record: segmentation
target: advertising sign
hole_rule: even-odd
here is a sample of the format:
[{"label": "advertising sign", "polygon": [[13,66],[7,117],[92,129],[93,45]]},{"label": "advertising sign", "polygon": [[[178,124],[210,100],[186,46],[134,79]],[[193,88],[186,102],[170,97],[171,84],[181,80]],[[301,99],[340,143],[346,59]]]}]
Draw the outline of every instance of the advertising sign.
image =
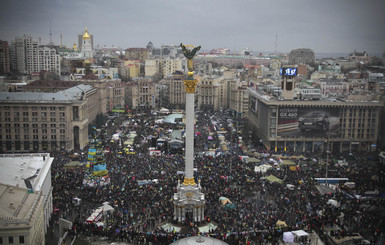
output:
[{"label": "advertising sign", "polygon": [[306,137],[331,138],[339,136],[340,122],[340,114],[338,108],[296,107],[280,107],[279,109],[277,135],[281,137]]}]

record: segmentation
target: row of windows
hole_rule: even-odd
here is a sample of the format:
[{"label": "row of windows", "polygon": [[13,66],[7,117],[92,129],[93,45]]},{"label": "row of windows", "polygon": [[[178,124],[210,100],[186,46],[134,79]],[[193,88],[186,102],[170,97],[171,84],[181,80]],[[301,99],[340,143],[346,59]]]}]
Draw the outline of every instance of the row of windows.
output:
[{"label": "row of windows", "polygon": [[[6,135],[5,138],[7,140],[12,140],[12,136],[10,135]],[[58,137],[62,140],[64,140],[66,139],[66,135],[61,135]],[[21,139],[20,135],[15,135],[14,139],[16,140],[20,140]],[[30,139],[30,135],[24,135],[24,140],[26,140]],[[39,139],[39,135],[34,135],[33,134],[32,139]],[[42,134],[41,139],[48,139],[48,137],[47,135],[43,135]],[[50,139],[57,139],[57,135],[51,135]],[[2,135],[0,135],[0,140],[2,139]]]},{"label": "row of windows", "polygon": [[33,111],[37,111],[39,107],[41,109],[39,110],[46,111],[48,108],[51,111],[59,110],[60,111],[65,111],[65,107],[59,107],[49,106],[51,107],[41,106],[42,107],[34,106],[31,107],[27,106],[4,106],[0,106],[0,109],[9,110],[12,108],[12,109],[16,111],[20,109],[20,108],[25,111],[25,110],[29,110],[30,107],[32,110]]},{"label": "row of windows", "polygon": [[[40,124],[41,128],[47,128],[48,126],[48,124]],[[16,123],[12,126],[14,126],[14,128],[20,128],[20,124]],[[7,123],[5,124],[5,128],[11,128],[11,124]],[[38,128],[39,126],[39,124],[32,124],[32,128]],[[57,126],[57,124],[50,124],[49,126],[52,128],[56,128]],[[23,128],[28,128],[29,126],[29,124],[22,124]],[[66,124],[59,124],[60,129],[61,128],[65,128]],[[0,123],[0,128],[1,130],[2,126]]]}]

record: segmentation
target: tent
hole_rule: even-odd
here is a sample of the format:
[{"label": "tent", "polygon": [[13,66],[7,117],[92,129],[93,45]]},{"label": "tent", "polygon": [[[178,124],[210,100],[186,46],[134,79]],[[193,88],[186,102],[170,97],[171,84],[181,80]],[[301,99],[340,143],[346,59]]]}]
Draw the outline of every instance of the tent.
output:
[{"label": "tent", "polygon": [[293,243],[294,241],[294,234],[291,232],[284,232],[283,235],[283,241],[286,243]]},{"label": "tent", "polygon": [[247,158],[246,161],[246,163],[258,163],[261,161],[259,159],[255,158]]},{"label": "tent", "polygon": [[224,197],[220,197],[219,200],[223,206],[224,205],[225,205],[229,203],[232,203],[228,198]]},{"label": "tent", "polygon": [[110,203],[108,202],[104,202],[102,207],[101,205],[98,209],[102,209],[103,211],[103,215],[110,214],[108,213],[112,213],[114,212],[114,208],[108,204]]},{"label": "tent", "polygon": [[297,231],[292,231],[292,232],[296,238],[306,237],[310,235],[306,232],[302,230],[295,230]]},{"label": "tent", "polygon": [[287,225],[285,221],[278,220],[276,224],[276,228],[280,228],[287,227]]},{"label": "tent", "polygon": [[291,166],[296,166],[296,163],[292,162],[294,161],[288,160],[283,160],[282,165]]},{"label": "tent", "polygon": [[66,169],[71,169],[80,167],[82,164],[78,161],[70,161],[70,162],[65,164],[64,167]]},{"label": "tent", "polygon": [[270,176],[265,177],[265,179],[271,182],[283,183],[282,182],[284,181],[278,178],[273,175],[268,175]]},{"label": "tent", "polygon": [[272,168],[273,167],[268,164],[262,164],[264,165],[256,166],[255,165],[254,171],[256,172],[260,172],[264,173],[268,171],[267,170]]}]

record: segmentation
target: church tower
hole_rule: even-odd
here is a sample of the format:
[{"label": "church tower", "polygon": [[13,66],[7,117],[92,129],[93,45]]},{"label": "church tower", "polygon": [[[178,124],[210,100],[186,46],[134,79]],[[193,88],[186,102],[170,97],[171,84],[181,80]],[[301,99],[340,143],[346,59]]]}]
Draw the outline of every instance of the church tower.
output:
[{"label": "church tower", "polygon": [[88,58],[93,58],[93,52],[92,48],[91,37],[88,33],[88,30],[86,26],[84,35],[82,37],[81,54],[82,52],[83,57]]}]

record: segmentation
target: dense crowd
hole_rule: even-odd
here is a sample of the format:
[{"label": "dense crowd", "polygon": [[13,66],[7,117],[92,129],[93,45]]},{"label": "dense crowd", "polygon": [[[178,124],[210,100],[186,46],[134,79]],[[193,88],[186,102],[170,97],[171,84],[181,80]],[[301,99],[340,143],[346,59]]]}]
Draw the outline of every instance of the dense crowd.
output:
[{"label": "dense crowd", "polygon": [[[181,224],[184,228],[182,233],[167,232],[159,228],[162,222],[173,222],[173,207],[172,198],[179,180],[183,181],[183,176],[176,173],[184,170],[184,156],[165,152],[160,156],[149,156],[148,151],[150,138],[165,135],[178,125],[156,124],[156,116],[146,115],[129,118],[135,122],[120,128],[123,137],[121,142],[111,142],[107,139],[104,146],[109,152],[104,155],[107,165],[110,185],[90,187],[82,184],[85,176],[90,174],[90,168],[65,169],[64,165],[71,160],[69,152],[52,152],[55,159],[52,167],[54,204],[55,210],[54,219],[61,217],[72,220],[74,225],[71,232],[90,236],[107,237],[112,240],[137,244],[141,243],[168,244],[180,238],[198,233],[197,227],[208,222],[215,222],[219,227],[206,234],[232,244],[239,244],[249,242],[256,244],[271,243],[275,245],[282,236],[283,231],[302,229],[316,232],[325,240],[325,229],[336,224],[344,230],[359,232],[366,238],[375,242],[384,230],[384,216],[379,214],[383,213],[384,198],[356,199],[353,195],[376,189],[383,192],[377,181],[372,178],[373,172],[365,163],[367,159],[365,155],[358,156],[356,167],[335,165],[331,166],[330,177],[345,177],[356,184],[355,189],[346,189],[340,188],[334,193],[319,194],[314,178],[324,176],[325,168],[311,160],[312,156],[306,156],[309,160],[293,159],[299,167],[295,170],[282,166],[276,166],[267,172],[284,181],[282,183],[270,182],[264,178],[266,174],[254,171],[255,163],[247,163],[239,157],[246,154],[245,144],[239,143],[240,128],[234,129],[236,122],[229,123],[225,113],[217,115],[215,119],[221,130],[226,132],[225,137],[229,147],[227,152],[216,151],[214,156],[200,153],[219,146],[218,129],[212,122],[213,118],[203,113],[198,113],[195,140],[195,164],[198,170],[194,176],[201,181],[202,190],[206,197],[205,222],[194,224],[188,220]],[[84,222],[94,209],[107,201],[116,210],[105,217],[103,226]],[[136,154],[127,154],[122,150],[124,137],[130,129],[137,131],[138,135],[135,141]],[[226,197],[237,206],[234,210],[225,209],[219,201],[219,197]],[[139,185],[137,180],[155,180],[159,181],[146,185]],[[272,157],[273,153],[258,145],[256,149]],[[80,207],[71,202],[75,196],[82,200]],[[330,198],[340,203],[338,207],[328,204]],[[286,222],[287,227],[277,227],[278,220]],[[86,160],[87,153],[82,155],[82,160]],[[295,188],[287,188],[287,184],[293,185]]]}]

